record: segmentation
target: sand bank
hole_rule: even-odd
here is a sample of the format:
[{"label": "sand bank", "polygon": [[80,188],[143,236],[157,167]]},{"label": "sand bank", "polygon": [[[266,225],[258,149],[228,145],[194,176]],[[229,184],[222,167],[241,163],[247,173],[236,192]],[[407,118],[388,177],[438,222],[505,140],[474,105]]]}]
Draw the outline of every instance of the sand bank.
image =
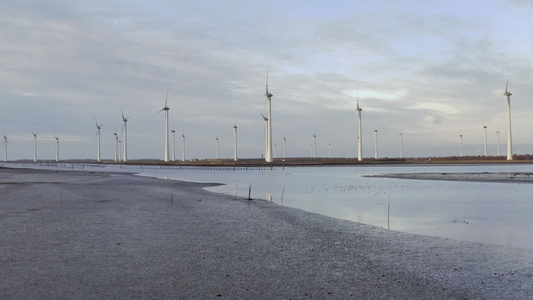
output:
[{"label": "sand bank", "polygon": [[284,299],[411,298],[438,299],[449,298],[524,299],[533,297],[533,251],[402,233],[323,216],[258,200],[248,200],[210,193],[201,189],[207,185],[139,177],[126,174],[0,169],[0,299],[108,299],[112,298],[163,299]]},{"label": "sand bank", "polygon": [[484,182],[497,182],[520,183],[533,183],[533,173],[527,172],[460,172],[456,173],[395,173],[372,175],[367,175],[363,177],[376,177],[389,178],[406,179],[429,180],[461,181]]}]

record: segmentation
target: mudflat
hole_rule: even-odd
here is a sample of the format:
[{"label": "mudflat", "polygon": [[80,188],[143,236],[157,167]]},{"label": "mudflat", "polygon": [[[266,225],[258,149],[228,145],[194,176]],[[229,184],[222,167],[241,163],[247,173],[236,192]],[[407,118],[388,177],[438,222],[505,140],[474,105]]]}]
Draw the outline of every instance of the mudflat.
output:
[{"label": "mudflat", "polygon": [[520,299],[533,298],[533,250],[482,244],[398,232],[310,213],[261,200],[252,200],[210,193],[201,188],[209,185],[157,179],[123,174],[15,169],[0,169],[0,299],[11,299],[292,299],[405,298],[443,299],[447,298]]}]

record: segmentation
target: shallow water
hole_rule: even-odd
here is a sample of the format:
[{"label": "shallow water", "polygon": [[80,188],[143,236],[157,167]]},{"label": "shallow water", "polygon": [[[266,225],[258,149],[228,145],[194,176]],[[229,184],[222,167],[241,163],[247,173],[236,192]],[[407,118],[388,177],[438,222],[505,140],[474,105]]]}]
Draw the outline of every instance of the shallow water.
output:
[{"label": "shallow water", "polygon": [[249,189],[251,183],[251,197],[255,199],[264,199],[280,204],[334,217],[383,227],[406,232],[533,249],[533,184],[513,183],[437,181],[363,177],[363,175],[371,175],[387,173],[464,172],[531,172],[531,166],[523,164],[504,164],[500,165],[458,165],[364,166],[309,167],[249,168],[158,167],[87,165],[83,169],[105,171],[127,171],[138,172],[144,175],[179,180],[222,183],[226,185],[206,188],[210,191],[244,197],[248,197]]}]

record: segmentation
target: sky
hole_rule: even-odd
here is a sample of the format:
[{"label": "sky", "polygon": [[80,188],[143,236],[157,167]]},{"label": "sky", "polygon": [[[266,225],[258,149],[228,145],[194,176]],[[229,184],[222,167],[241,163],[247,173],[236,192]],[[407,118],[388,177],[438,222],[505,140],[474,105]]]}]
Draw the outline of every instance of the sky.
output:
[{"label": "sky", "polygon": [[176,132],[176,160],[182,157],[182,132],[185,137],[185,158],[215,158],[217,136],[222,158],[233,158],[233,125],[238,125],[238,158],[260,158],[265,150],[265,127],[261,113],[266,114],[265,89],[267,70],[272,102],[273,154],[278,158],[284,155],[283,140],[285,136],[287,157],[310,157],[315,133],[317,156],[328,157],[330,143],[332,157],[357,157],[358,124],[356,110],[357,98],[362,109],[363,157],[374,157],[375,133],[378,129],[378,157],[396,157],[400,155],[400,131],[403,135],[403,157],[456,156],[460,154],[460,134],[463,138],[465,155],[484,155],[484,126],[487,126],[488,155],[496,155],[498,144],[496,131],[500,131],[501,155],[506,155],[507,129],[507,110],[504,95],[506,80],[511,94],[513,153],[533,153],[533,135],[530,129],[533,124],[533,26],[533,4],[527,0],[411,1],[382,0],[378,1],[277,1],[118,1],[8,0],[0,3],[0,132],[8,136],[8,159],[33,159],[33,131],[37,133],[38,159],[55,159],[56,135],[60,143],[60,159],[97,159],[96,119],[101,125],[102,159],[113,159],[115,146],[113,132],[123,133],[121,109],[128,118],[128,159],[164,159],[165,119],[163,111],[168,88],[169,124]]}]

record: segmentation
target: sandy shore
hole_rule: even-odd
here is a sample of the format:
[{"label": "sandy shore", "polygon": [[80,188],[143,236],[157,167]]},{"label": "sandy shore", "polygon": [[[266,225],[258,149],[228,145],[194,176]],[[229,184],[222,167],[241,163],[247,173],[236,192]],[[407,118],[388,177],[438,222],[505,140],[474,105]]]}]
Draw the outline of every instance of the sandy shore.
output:
[{"label": "sandy shore", "polygon": [[525,183],[533,183],[533,173],[527,172],[459,172],[455,173],[395,173],[372,175],[367,175],[364,177],[376,177],[389,178],[406,179],[429,180],[461,181],[484,182],[492,182]]},{"label": "sandy shore", "polygon": [[7,299],[233,299],[345,299],[350,298],[423,299],[464,298],[503,299],[524,299],[533,297],[533,250],[510,248],[402,233],[323,216],[258,200],[248,200],[210,193],[201,189],[206,185],[154,179],[123,174],[119,175],[69,171],[47,171],[16,169],[0,169],[0,299]]}]

